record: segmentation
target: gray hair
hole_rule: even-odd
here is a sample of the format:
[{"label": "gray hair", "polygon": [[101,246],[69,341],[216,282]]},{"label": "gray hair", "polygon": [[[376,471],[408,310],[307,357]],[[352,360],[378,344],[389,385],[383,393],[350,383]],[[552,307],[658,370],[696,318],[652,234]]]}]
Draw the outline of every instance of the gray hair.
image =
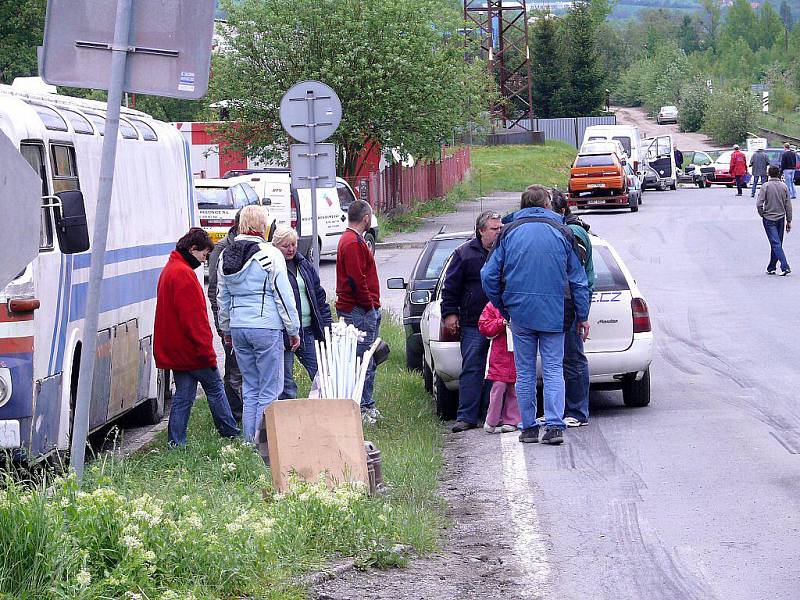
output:
[{"label": "gray hair", "polygon": [[551,208],[552,205],[550,191],[542,185],[535,184],[529,186],[523,193],[521,197],[521,209],[534,207]]},{"label": "gray hair", "polygon": [[485,210],[479,214],[476,220],[475,229],[476,237],[480,238],[480,230],[485,229],[487,226],[489,220],[497,219],[501,219],[501,215],[495,211],[489,210]]},{"label": "gray hair", "polygon": [[355,200],[350,205],[347,212],[348,221],[351,223],[357,223],[364,219],[364,217],[372,212],[372,208],[366,201],[360,200]]}]

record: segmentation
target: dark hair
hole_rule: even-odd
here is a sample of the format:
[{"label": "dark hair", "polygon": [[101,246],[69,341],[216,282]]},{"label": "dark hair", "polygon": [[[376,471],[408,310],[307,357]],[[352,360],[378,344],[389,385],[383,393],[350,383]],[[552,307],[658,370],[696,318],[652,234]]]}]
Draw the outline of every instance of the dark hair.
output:
[{"label": "dark hair", "polygon": [[522,193],[520,209],[535,207],[548,208],[551,202],[550,191],[542,185],[535,184],[530,186]]},{"label": "dark hair", "polygon": [[552,210],[557,213],[567,216],[571,214],[566,195],[557,188],[552,188],[551,190],[552,202]]},{"label": "dark hair", "polygon": [[774,165],[770,165],[768,168],[768,173],[769,177],[774,178],[778,178],[780,175],[780,171],[779,167]]},{"label": "dark hair", "polygon": [[355,200],[350,205],[347,212],[348,221],[351,223],[356,223],[361,221],[366,215],[371,213],[371,206],[366,201],[360,200]]},{"label": "dark hair", "polygon": [[185,235],[180,238],[176,244],[176,250],[180,251],[189,252],[194,248],[195,250],[200,251],[207,249],[212,250],[214,245],[210,238],[209,234],[203,229],[198,227],[192,227]]}]

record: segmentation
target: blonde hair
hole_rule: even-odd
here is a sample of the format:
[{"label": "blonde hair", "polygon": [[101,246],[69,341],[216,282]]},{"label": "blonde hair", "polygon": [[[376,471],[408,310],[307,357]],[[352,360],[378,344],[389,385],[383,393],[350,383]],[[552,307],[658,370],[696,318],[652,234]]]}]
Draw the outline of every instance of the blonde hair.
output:
[{"label": "blonde hair", "polygon": [[288,226],[282,225],[273,232],[272,243],[275,247],[285,242],[296,242],[298,239],[298,235],[296,231]]},{"label": "blonde hair", "polygon": [[256,205],[251,205],[243,208],[240,215],[238,230],[240,234],[248,234],[252,232],[256,232],[264,238],[267,233],[269,225],[269,215],[267,211],[264,207]]}]

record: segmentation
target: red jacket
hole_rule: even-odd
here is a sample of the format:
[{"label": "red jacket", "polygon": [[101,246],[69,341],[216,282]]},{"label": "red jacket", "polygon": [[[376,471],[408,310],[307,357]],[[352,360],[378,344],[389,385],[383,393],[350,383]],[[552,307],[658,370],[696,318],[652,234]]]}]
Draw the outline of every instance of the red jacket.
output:
[{"label": "red jacket", "polygon": [[208,368],[216,368],[217,360],[213,345],[213,338],[208,316],[204,293],[196,274],[180,253],[173,250],[158,282],[154,332],[154,355],[157,368],[181,371],[187,371]]},{"label": "red jacket", "polygon": [[380,307],[380,290],[375,262],[373,257],[363,237],[354,230],[348,227],[342,235],[338,244],[337,253],[336,276],[336,311],[350,312],[357,306],[367,310]]},{"label": "red jacket", "polygon": [[732,154],[730,160],[729,171],[730,175],[734,177],[744,175],[748,169],[746,156],[740,150],[735,150]]},{"label": "red jacket", "polygon": [[506,323],[500,312],[490,301],[483,310],[479,319],[478,327],[481,334],[491,339],[491,346],[487,376],[488,380],[510,383],[516,382],[516,372],[514,354],[508,351],[506,329]]}]

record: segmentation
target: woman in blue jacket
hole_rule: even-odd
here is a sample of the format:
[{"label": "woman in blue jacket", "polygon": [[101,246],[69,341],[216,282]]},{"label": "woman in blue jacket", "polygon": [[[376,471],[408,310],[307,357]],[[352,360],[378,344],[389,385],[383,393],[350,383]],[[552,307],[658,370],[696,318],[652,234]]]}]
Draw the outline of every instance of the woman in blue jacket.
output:
[{"label": "woman in blue jacket", "polygon": [[222,252],[218,268],[218,313],[219,327],[228,343],[232,341],[242,376],[243,415],[242,422],[245,439],[251,442],[255,440],[256,431],[267,406],[278,397],[283,388],[283,331],[288,332],[290,349],[295,350],[300,346],[300,323],[292,289],[283,255],[263,238],[269,226],[267,213],[262,206],[247,206],[241,211],[238,234],[233,242]]},{"label": "woman in blue jacket", "polygon": [[284,377],[283,390],[279,398],[297,398],[297,385],[293,376],[294,360],[295,354],[313,381],[318,369],[314,344],[315,340],[324,341],[324,328],[330,326],[332,322],[331,310],[327,300],[325,289],[321,285],[319,275],[313,264],[297,251],[297,243],[298,237],[296,231],[286,226],[280,226],[273,235],[272,243],[283,255],[286,261],[288,275],[300,319],[300,345],[294,352],[289,349],[287,343],[284,353]]}]

